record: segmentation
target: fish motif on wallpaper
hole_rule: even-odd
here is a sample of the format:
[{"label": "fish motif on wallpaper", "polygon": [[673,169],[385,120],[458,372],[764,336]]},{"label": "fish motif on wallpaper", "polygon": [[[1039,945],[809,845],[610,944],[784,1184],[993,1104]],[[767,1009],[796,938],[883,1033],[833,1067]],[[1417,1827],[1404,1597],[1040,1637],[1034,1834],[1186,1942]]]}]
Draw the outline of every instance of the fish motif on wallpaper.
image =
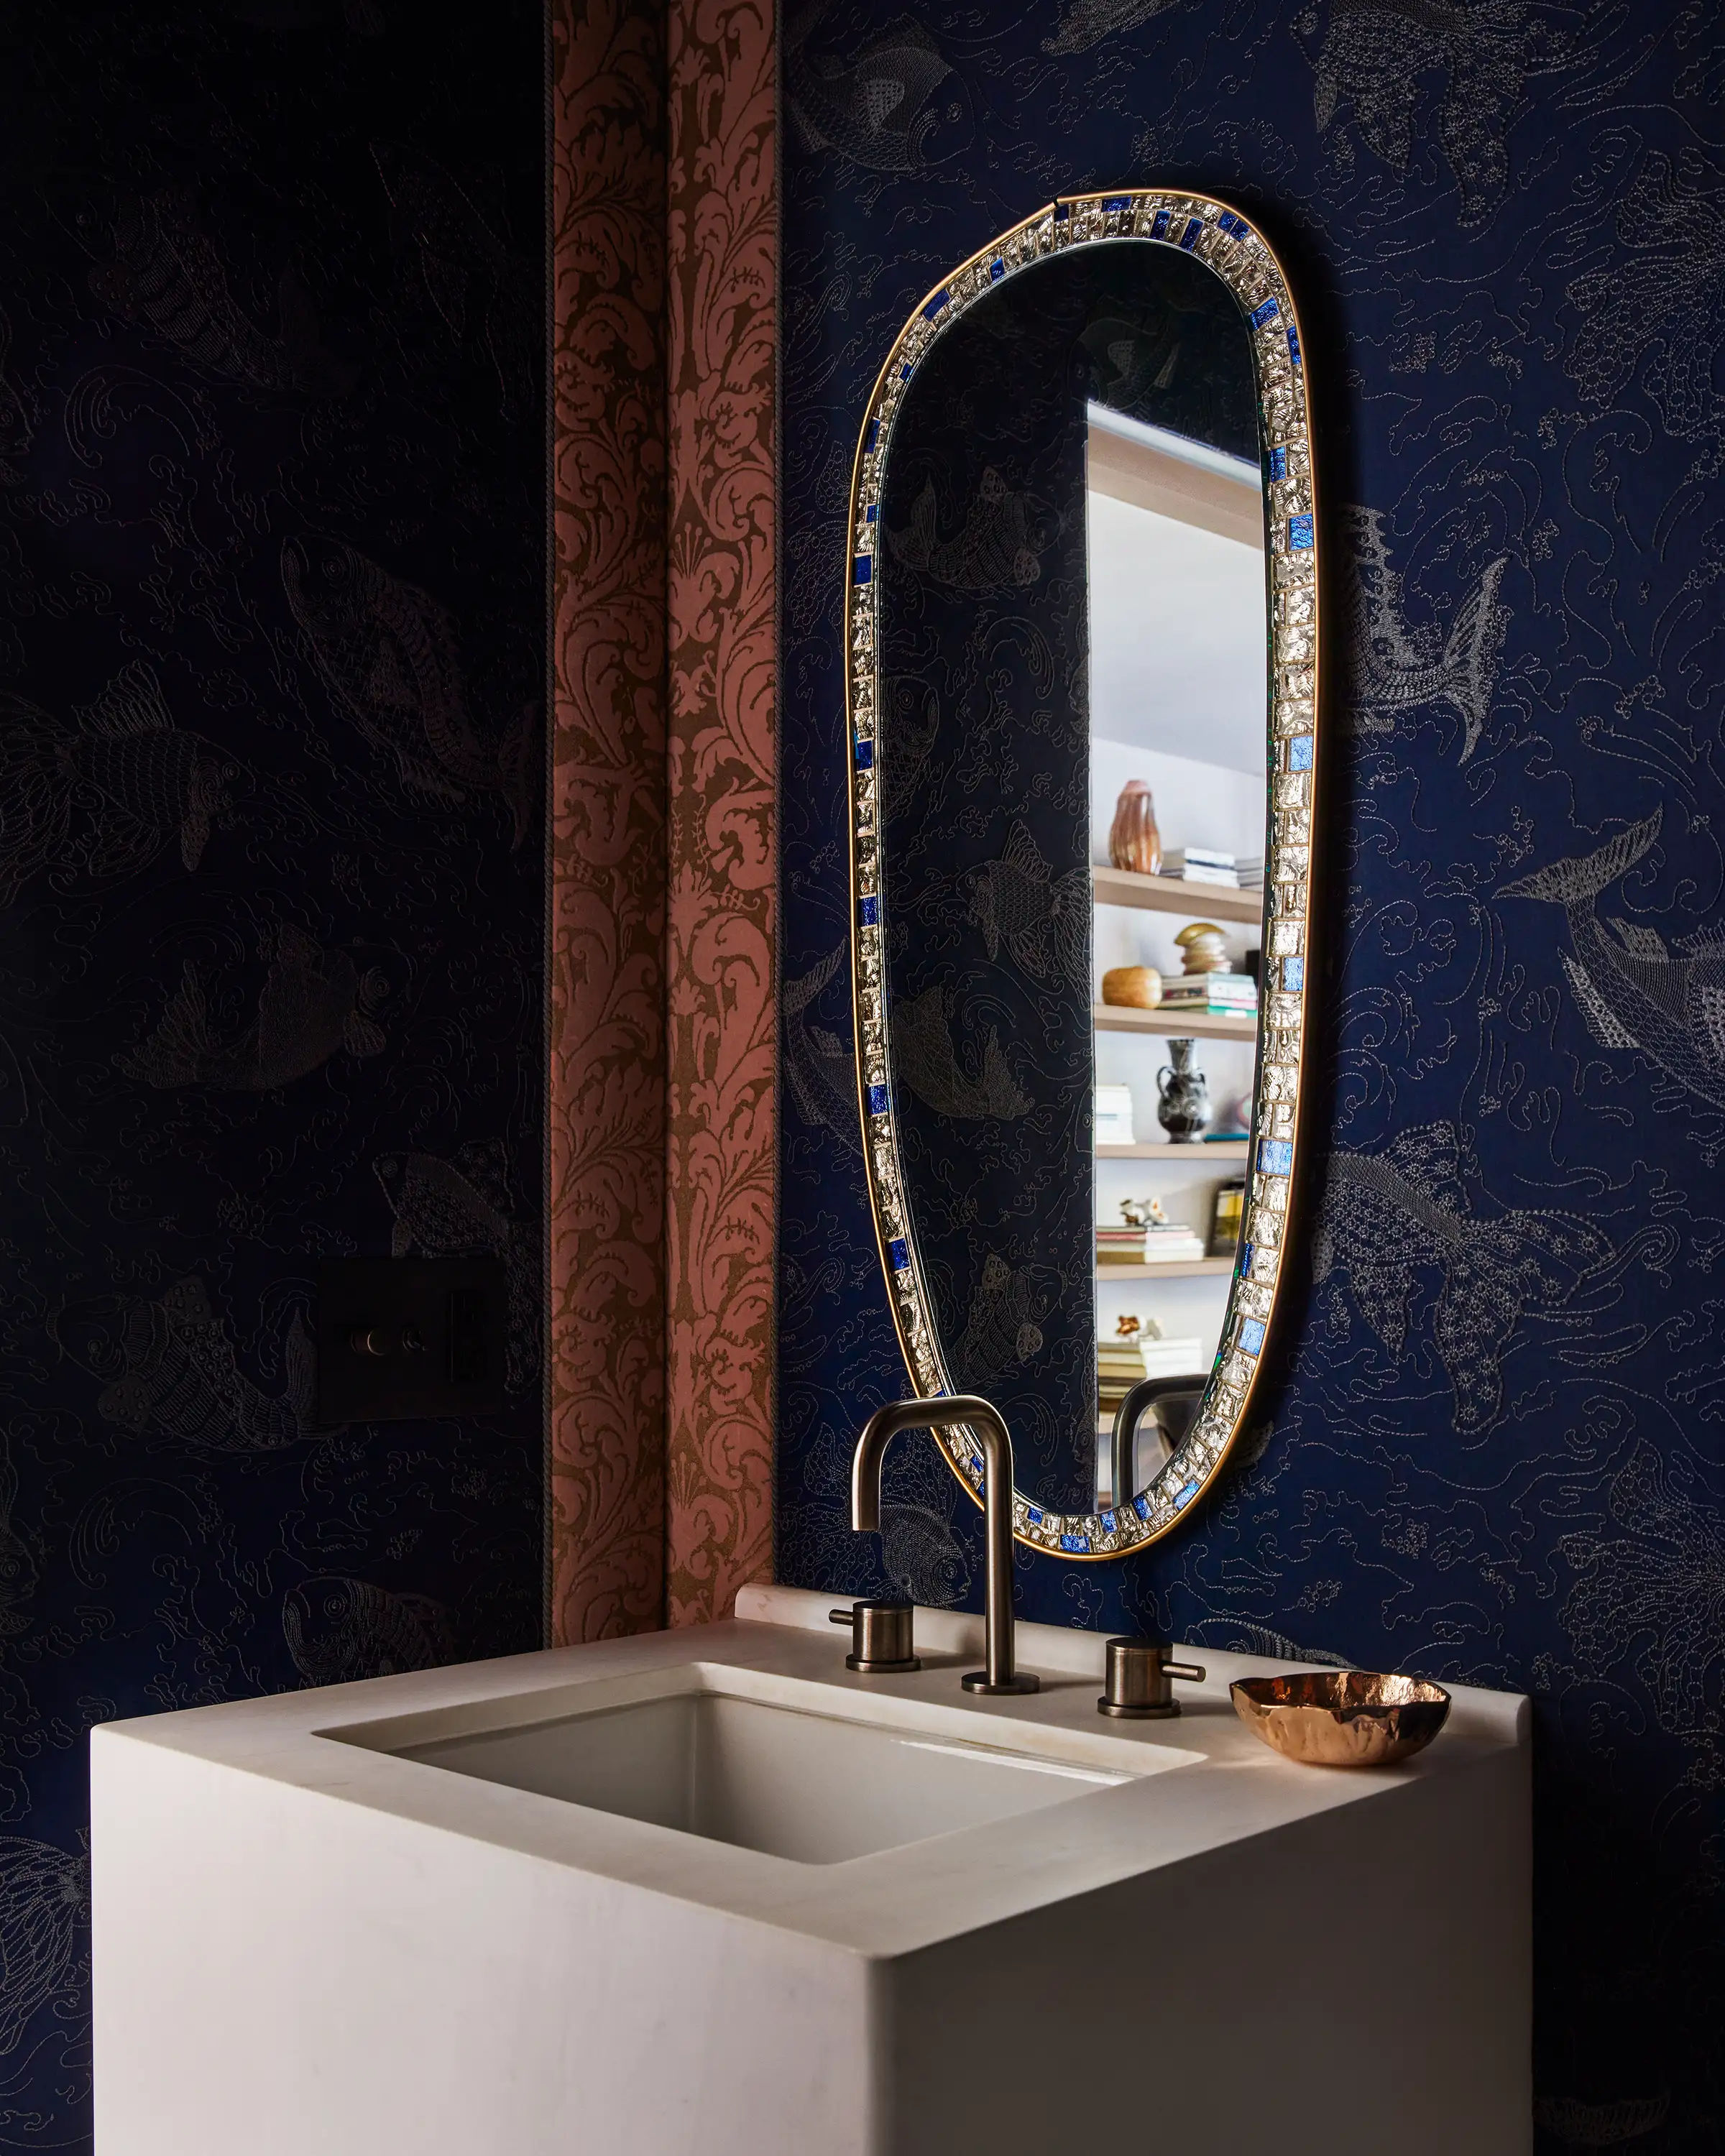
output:
[{"label": "fish motif on wallpaper", "polygon": [[1651,152],[1617,208],[1615,222],[1620,251],[1575,278],[1565,290],[1582,323],[1565,365],[1584,403],[1596,411],[1614,403],[1638,369],[1666,432],[1681,440],[1717,440],[1725,413],[1717,387],[1717,362],[1725,342],[1725,188],[1697,185],[1698,167],[1685,167],[1662,153]]},{"label": "fish motif on wallpaper", "polygon": [[232,294],[227,265],[203,222],[194,189],[173,184],[141,199],[92,194],[74,208],[73,224],[81,240],[98,259],[88,275],[90,289],[100,303],[127,321],[142,324],[207,372],[259,389],[339,398],[352,388],[356,372],[325,347],[311,294],[291,264],[281,270],[276,289],[277,332],[263,331]]},{"label": "fish motif on wallpaper", "polygon": [[1014,1120],[1028,1112],[1034,1103],[1016,1083],[996,1029],[990,1027],[978,1050],[971,1052],[968,1070],[960,1061],[952,1034],[957,995],[951,988],[935,987],[900,1004],[892,1014],[891,1033],[894,1071],[913,1094],[940,1114],[958,1119]]},{"label": "fish motif on wallpaper", "polygon": [[1560,860],[1501,887],[1498,897],[1524,897],[1563,907],[1574,953],[1561,953],[1560,960],[1587,1029],[1600,1046],[1610,1050],[1639,1049],[1686,1089],[1713,1106],[1725,1107],[1725,941],[1695,941],[1683,955],[1672,955],[1656,930],[1615,917],[1607,927],[1599,917],[1595,900],[1646,855],[1660,834],[1662,808],[1589,852]]},{"label": "fish motif on wallpaper", "polygon": [[427,592],[392,575],[357,551],[336,541],[289,539],[281,548],[281,573],[290,608],[330,691],[366,739],[393,758],[401,782],[410,791],[444,803],[462,804],[473,793],[501,794],[511,821],[514,846],[520,848],[528,828],[538,735],[534,711],[525,711],[500,740],[481,737],[470,716],[454,623]]},{"label": "fish motif on wallpaper", "polygon": [[373,1160],[373,1171],[393,1214],[390,1249],[393,1256],[435,1257],[488,1255],[504,1260],[508,1297],[507,1382],[512,1390],[528,1383],[540,1361],[538,1229],[511,1218],[508,1153],[501,1146],[475,1143],[460,1147],[451,1160],[418,1150],[385,1153]]},{"label": "fish motif on wallpaper", "polygon": [[1176,0],[1071,0],[1061,17],[1055,35],[1043,42],[1041,50],[1050,54],[1072,54],[1088,51],[1107,37],[1141,26],[1176,3]]},{"label": "fish motif on wallpaper", "polygon": [[223,1035],[214,1027],[199,968],[189,962],[158,1023],[137,1048],[115,1059],[122,1072],[156,1088],[207,1087],[217,1090],[271,1091],[307,1075],[341,1051],[361,1059],[381,1053],[388,1039],[372,1014],[388,993],[388,978],[379,968],[362,970],[346,952],[326,950],[304,931],[287,923],[279,927],[255,1014],[241,1032]]},{"label": "fish motif on wallpaper", "polygon": [[819,0],[785,28],[786,101],[797,131],[809,149],[832,148],[868,171],[886,174],[910,174],[947,160],[969,146],[975,131],[970,95],[926,30],[907,16],[848,59],[809,50],[809,40],[826,9],[825,0]]},{"label": "fish motif on wallpaper", "polygon": [[121,670],[95,700],[62,721],[20,696],[0,691],[0,906],[10,905],[29,879],[44,870],[58,879],[81,876],[107,883],[136,874],[172,846],[188,873],[197,870],[213,829],[234,808],[245,778],[242,767],[208,741],[175,726],[153,669],[135,660]]},{"label": "fish motif on wallpaper", "polygon": [[1343,633],[1350,649],[1354,725],[1364,732],[1389,732],[1404,713],[1446,705],[1460,716],[1465,731],[1459,761],[1466,763],[1473,754],[1491,712],[1510,615],[1497,595],[1508,557],[1492,561],[1457,608],[1446,635],[1435,627],[1412,628],[1403,613],[1401,575],[1391,567],[1380,511],[1353,506],[1343,511],[1344,583],[1341,594]]},{"label": "fish motif on wallpaper", "polygon": [[980,927],[989,960],[996,960],[1003,946],[1024,973],[1039,983],[1084,983],[1089,975],[1092,905],[1091,871],[1086,865],[1056,876],[1023,822],[1014,823],[1001,857],[973,871],[969,879],[971,920]]},{"label": "fish motif on wallpaper", "polygon": [[815,999],[839,973],[848,952],[843,942],[802,976],[781,983],[780,1009],[786,1081],[800,1116],[812,1127],[826,1130],[851,1152],[861,1152],[853,1044],[848,1034],[842,1035],[814,1022],[808,1014]]},{"label": "fish motif on wallpaper", "polygon": [[[1508,186],[1508,131],[1528,77],[1564,57],[1563,34],[1527,0],[1331,0],[1316,66],[1313,114],[1322,133],[1343,107],[1350,108],[1361,136],[1377,157],[1399,173],[1406,174],[1414,148],[1416,123],[1434,71],[1446,77],[1436,108],[1436,136],[1461,196],[1462,224],[1478,223],[1500,203]],[[1301,18],[1301,31],[1316,28],[1315,11]]]},{"label": "fish motif on wallpaper", "polygon": [[1338,1149],[1332,1152],[1312,1240],[1313,1286],[1345,1285],[1360,1316],[1393,1357],[1403,1353],[1422,1276],[1435,1274],[1441,1281],[1430,1318],[1433,1344],[1455,1394],[1455,1426],[1462,1432],[1481,1432],[1493,1424],[1502,1406],[1502,1355],[1523,1313],[1558,1316],[1586,1283],[1609,1268],[1620,1255],[1604,1234],[1574,1214],[1552,1210],[1506,1210],[1488,1219],[1475,1214],[1462,1181],[1458,1141],[1453,1126],[1440,1122],[1401,1133],[1374,1154]]},{"label": "fish motif on wallpaper", "polygon": [[395,1594],[351,1577],[324,1576],[308,1579],[286,1594],[282,1608],[282,1628],[291,1657],[309,1686],[317,1686],[442,1666],[455,1660],[456,1645],[449,1612],[444,1605],[424,1595]]},{"label": "fish motif on wallpaper", "polygon": [[1707,1754],[1693,1777],[1725,1786],[1725,1764],[1719,1750],[1718,1676],[1725,1661],[1725,1513],[1695,1467],[1680,1455],[1668,1459],[1639,1438],[1610,1485],[1607,1505],[1615,1532],[1577,1532],[1563,1538],[1563,1555],[1579,1577],[1559,1615],[1582,1668],[1616,1683],[1632,1666],[1647,1686],[1661,1727]]},{"label": "fish motif on wallpaper", "polygon": [[937,501],[932,480],[926,483],[912,506],[909,524],[888,536],[894,559],[936,583],[964,592],[980,593],[1031,587],[1041,577],[1040,552],[1036,542],[1029,496],[1009,488],[998,470],[985,467],[959,533],[945,541],[939,539]]},{"label": "fish motif on wallpaper", "polygon": [[88,1932],[90,1902],[89,1857],[84,1849],[71,1853],[40,1840],[16,1835],[0,1835],[0,2057],[15,2053],[34,2014],[52,2001],[67,2000],[85,1989],[88,1982]]},{"label": "fish motif on wallpaper", "polygon": [[1045,1345],[1042,1322],[1051,1304],[1049,1295],[1036,1289],[1031,1267],[1014,1268],[996,1253],[989,1252],[985,1259],[954,1356],[954,1366],[963,1386],[973,1386],[1019,1368],[1033,1359]]},{"label": "fish motif on wallpaper", "polygon": [[535,408],[538,346],[544,333],[536,270],[516,255],[450,174],[430,157],[392,142],[372,142],[370,152],[391,205],[393,233],[398,249],[413,255],[432,304],[457,345],[476,338],[485,346],[498,376],[504,418],[518,419]]},{"label": "fish motif on wallpaper", "polygon": [[203,1281],[194,1276],[177,1281],[159,1297],[111,1296],[71,1306],[59,1313],[51,1329],[62,1348],[105,1383],[95,1404],[100,1417],[136,1435],[151,1433],[216,1453],[241,1454],[276,1451],[315,1434],[316,1345],[299,1310],[290,1315],[281,1344],[283,1391],[269,1395],[240,1369],[237,1347],[212,1306]]}]

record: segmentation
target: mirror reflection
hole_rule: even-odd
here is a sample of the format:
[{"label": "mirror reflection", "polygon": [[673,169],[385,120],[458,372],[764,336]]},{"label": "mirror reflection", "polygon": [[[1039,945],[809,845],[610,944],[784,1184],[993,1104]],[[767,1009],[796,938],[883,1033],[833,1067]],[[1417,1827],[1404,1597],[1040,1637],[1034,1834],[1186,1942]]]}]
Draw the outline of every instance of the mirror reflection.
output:
[{"label": "mirror reflection", "polygon": [[[1013,1431],[1019,1491],[1055,1512],[1086,1515],[1123,1502],[1152,1479],[1196,1409],[1226,1321],[1250,1143],[1266,827],[1266,523],[1252,332],[1235,294],[1204,261],[1170,247],[1127,241],[1040,261],[981,296],[922,358],[899,405],[870,539],[879,639],[880,921],[898,1163],[917,1257],[950,1383],[996,1402]],[[1171,1380],[1126,1450],[1111,1445],[1116,1409],[1133,1379]]]}]

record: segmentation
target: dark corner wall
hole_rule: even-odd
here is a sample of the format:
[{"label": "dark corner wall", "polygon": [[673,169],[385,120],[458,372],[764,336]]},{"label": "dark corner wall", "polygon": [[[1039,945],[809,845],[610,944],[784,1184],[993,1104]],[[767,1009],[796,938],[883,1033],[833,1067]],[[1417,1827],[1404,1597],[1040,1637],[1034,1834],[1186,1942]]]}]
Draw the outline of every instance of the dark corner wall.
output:
[{"label": "dark corner wall", "polygon": [[[393,0],[256,0],[125,8],[22,0],[0,21],[0,2149],[86,2147],[90,2062],[85,1732],[101,1720],[538,1645],[542,1620],[541,1250],[545,592],[542,18],[524,0],[413,10]],[[310,1326],[320,1258],[392,1252],[501,1254],[515,1301],[508,1412],[485,1421],[319,1427]]]},{"label": "dark corner wall", "polygon": [[1194,184],[1246,206],[1282,250],[1309,326],[1339,665],[1328,720],[1338,743],[1320,1130],[1327,1158],[1308,1198],[1315,1260],[1282,1322],[1274,1403],[1224,1493],[1178,1537],[1118,1568],[1020,1562],[1024,1616],[1430,1673],[1533,1694],[1538,1736],[1538,2117],[1543,2148],[1712,2151],[1725,2134],[1722,1685],[1725,1685],[1725,1357],[1720,1337],[1725,1089],[1721,755],[1719,263],[1725,259],[1725,33],[1707,0],[1634,12],[1548,5],[1083,0],[1031,8],[842,0],[788,20],[783,69],[784,475],[779,1577],[798,1584],[976,1604],[982,1580],[978,1515],[929,1447],[896,1451],[884,1546],[847,1531],[847,1458],[860,1416],[904,1386],[863,1201],[849,1060],[839,598],[846,482],[867,388],[910,308],[948,269],[1056,192],[1128,182]]}]

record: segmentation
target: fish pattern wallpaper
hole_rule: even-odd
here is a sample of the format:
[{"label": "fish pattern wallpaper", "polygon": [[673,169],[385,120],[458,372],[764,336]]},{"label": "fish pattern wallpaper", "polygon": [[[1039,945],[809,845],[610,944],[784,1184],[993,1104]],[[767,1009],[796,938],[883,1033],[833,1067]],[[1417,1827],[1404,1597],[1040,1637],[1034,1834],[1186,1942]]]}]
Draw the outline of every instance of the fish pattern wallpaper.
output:
[{"label": "fish pattern wallpaper", "polygon": [[[135,8],[23,3],[0,32],[0,2150],[88,2148],[90,2061],[86,1732],[101,1721],[536,1646],[542,1637],[545,546],[542,22],[536,8],[411,11],[395,0],[231,0]],[[319,1419],[314,1338],[316,1267],[326,1258],[494,1255],[511,1284],[508,1406],[484,1419],[332,1427]]]},{"label": "fish pattern wallpaper", "polygon": [[789,1584],[980,1606],[979,1515],[926,1440],[892,1447],[880,1540],[848,1531],[849,1455],[865,1414],[906,1390],[865,1204],[851,1066],[840,621],[848,477],[869,386],[910,310],[952,267],[1057,192],[1125,184],[1193,185],[1258,219],[1287,264],[1308,335],[1333,643],[1327,939],[1301,1270],[1285,1295],[1267,1396],[1224,1488],[1176,1536],[1121,1565],[1019,1557],[1016,1603],[1024,1617],[1512,1688],[1532,1694],[1536,1723],[1538,2145],[1701,2156],[1725,2134],[1725,642],[1718,632],[1725,419],[1725,28],[1706,0],[1636,12],[1522,0],[1050,0],[980,10],[936,0],[830,0],[787,10],[783,55],[784,555],[778,1568]]}]

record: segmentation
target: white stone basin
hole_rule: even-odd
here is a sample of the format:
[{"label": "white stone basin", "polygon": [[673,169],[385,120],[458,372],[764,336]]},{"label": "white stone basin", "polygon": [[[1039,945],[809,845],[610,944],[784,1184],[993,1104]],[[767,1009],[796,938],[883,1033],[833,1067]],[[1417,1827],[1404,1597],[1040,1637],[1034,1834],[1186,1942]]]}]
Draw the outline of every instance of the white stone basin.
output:
[{"label": "white stone basin", "polygon": [[[1177,1721],[1122,1724],[1099,1717],[1100,1635],[1020,1625],[1019,1659],[1043,1680],[1036,1695],[973,1699],[957,1681],[981,1657],[978,1620],[918,1612],[919,1673],[850,1673],[824,1597],[751,1588],[736,1621],[101,1725],[91,1735],[96,2147],[108,2156],[1060,2156],[1117,2148],[1166,2156],[1526,2156],[1532,2142],[1527,1702],[1458,1686],[1449,1725],[1425,1753],[1384,1774],[1311,1769],[1277,1758],[1234,1716],[1227,1681],[1287,1666],[1183,1645],[1209,1671]],[[1368,2062],[1365,2080],[1307,2102],[1338,2061]]]},{"label": "white stone basin", "polygon": [[414,1743],[411,1728],[387,1723],[339,1733],[347,1741],[459,1774],[804,1864],[833,1864],[1070,1801],[1139,1775],[1195,1763],[1200,1754],[1098,1742],[1052,1758],[1008,1725],[999,1743],[939,1733],[952,1724],[939,1716],[911,1727],[841,1717],[829,1686],[768,1685],[749,1671],[696,1662],[660,1674],[645,1697],[547,1719]]}]

